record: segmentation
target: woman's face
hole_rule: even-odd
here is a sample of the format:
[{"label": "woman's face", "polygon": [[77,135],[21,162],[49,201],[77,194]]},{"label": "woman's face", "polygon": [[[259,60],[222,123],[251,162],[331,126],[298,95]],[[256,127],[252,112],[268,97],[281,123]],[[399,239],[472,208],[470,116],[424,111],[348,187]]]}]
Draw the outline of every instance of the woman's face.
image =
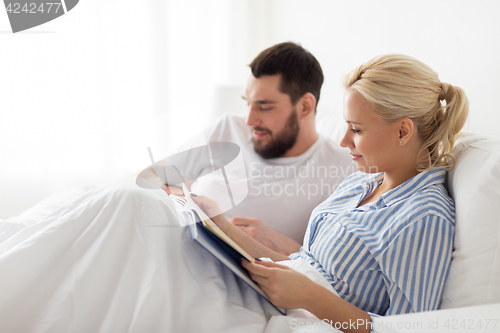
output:
[{"label": "woman's face", "polygon": [[348,128],[343,138],[340,143],[341,146],[349,148],[353,160],[354,160],[359,171],[370,173],[385,172],[393,171],[398,165],[398,158],[397,154],[399,141],[399,125],[397,121],[395,124],[388,124],[380,118],[372,111],[373,107],[359,92],[353,89],[347,89],[344,96],[344,108],[343,112]]}]

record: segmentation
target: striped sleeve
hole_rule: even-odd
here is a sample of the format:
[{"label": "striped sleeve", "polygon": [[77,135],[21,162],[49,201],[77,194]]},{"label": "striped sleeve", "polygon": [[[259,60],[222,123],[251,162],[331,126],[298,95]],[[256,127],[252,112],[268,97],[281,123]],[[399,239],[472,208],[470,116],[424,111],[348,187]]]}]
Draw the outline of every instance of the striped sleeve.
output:
[{"label": "striped sleeve", "polygon": [[454,229],[452,224],[448,220],[436,215],[427,215],[422,219],[410,224],[404,229],[399,232],[380,257],[380,265],[391,303],[385,315],[433,310],[438,308],[446,278],[448,274],[453,245],[453,237]]}]

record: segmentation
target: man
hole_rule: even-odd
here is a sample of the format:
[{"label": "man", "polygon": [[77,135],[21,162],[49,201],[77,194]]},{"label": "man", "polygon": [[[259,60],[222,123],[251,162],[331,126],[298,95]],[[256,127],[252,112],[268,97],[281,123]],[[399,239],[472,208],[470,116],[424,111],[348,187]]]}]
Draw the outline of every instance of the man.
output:
[{"label": "man", "polygon": [[[241,178],[242,166],[228,164],[217,173],[214,167],[194,156],[182,159],[167,158],[166,164],[174,164],[188,180],[194,180],[191,191],[211,197],[217,200],[232,223],[238,226],[261,243],[279,252],[287,255],[300,249],[310,214],[314,208],[328,197],[348,174],[354,171],[350,155],[336,144],[317,134],[315,127],[315,115],[323,79],[321,67],[314,56],[297,44],[289,42],[275,45],[261,52],[249,65],[252,72],[242,97],[247,103],[249,109],[247,119],[226,115],[205,132],[206,143],[231,142],[236,144],[240,149],[247,175]],[[227,178],[243,180],[248,187],[248,195],[238,204],[230,203],[226,193],[233,194]]]}]

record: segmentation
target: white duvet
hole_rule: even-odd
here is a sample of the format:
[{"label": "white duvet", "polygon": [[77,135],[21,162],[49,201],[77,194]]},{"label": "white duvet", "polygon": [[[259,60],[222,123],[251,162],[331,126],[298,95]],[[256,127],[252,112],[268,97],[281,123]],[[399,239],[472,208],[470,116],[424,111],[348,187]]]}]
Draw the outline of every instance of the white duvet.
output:
[{"label": "white duvet", "polygon": [[292,318],[276,316],[267,324],[272,313],[268,304],[249,287],[237,278],[217,260],[192,240],[187,227],[179,227],[173,204],[161,190],[142,189],[136,185],[133,177],[97,187],[74,198],[67,197],[67,202],[39,219],[20,218],[0,222],[0,332],[246,332],[280,331],[301,332],[289,323]]}]

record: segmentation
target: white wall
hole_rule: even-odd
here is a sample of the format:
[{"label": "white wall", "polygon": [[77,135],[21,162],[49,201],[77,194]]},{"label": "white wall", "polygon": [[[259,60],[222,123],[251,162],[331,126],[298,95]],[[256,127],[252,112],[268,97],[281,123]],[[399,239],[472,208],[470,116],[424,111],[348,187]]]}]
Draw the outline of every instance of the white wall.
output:
[{"label": "white wall", "polygon": [[164,157],[171,147],[179,144],[210,121],[215,92],[227,87],[244,86],[249,71],[246,65],[263,49],[276,43],[290,40],[299,42],[316,56],[322,65],[326,78],[319,108],[334,107],[340,113],[342,94],[340,76],[375,55],[392,52],[407,53],[427,63],[438,72],[442,80],[464,88],[471,103],[470,130],[497,136],[496,126],[500,121],[494,98],[499,90],[500,28],[500,1],[472,0],[401,1],[397,0],[336,1],[332,0],[155,0],[136,2],[131,0],[81,0],[73,10],[56,20],[22,33],[11,34],[6,12],[0,9],[0,212],[0,219],[17,214],[48,195],[80,184],[97,183],[138,170],[149,162],[146,147],[151,146],[157,158]]},{"label": "white wall", "polygon": [[0,8],[0,209],[0,217],[6,217],[20,212],[47,195],[83,183],[98,183],[110,178],[122,175],[147,163],[147,146],[154,135],[154,124],[150,120],[163,106],[160,91],[165,92],[165,71],[158,70],[155,59],[166,52],[157,34],[162,21],[154,19],[163,6],[159,3],[145,2],[138,6],[136,2],[113,0],[82,0],[74,9],[58,19],[28,31],[12,34],[5,9]]},{"label": "white wall", "polygon": [[270,2],[271,29],[268,45],[288,40],[299,42],[316,56],[324,69],[325,81],[320,104],[341,107],[342,93],[340,82],[341,76],[362,63],[379,54],[394,53],[402,53],[410,55],[426,63],[438,73],[441,80],[463,88],[468,96],[470,104],[470,114],[469,123],[465,125],[469,130],[499,137],[500,109],[497,102],[498,91],[500,91],[500,18],[500,1],[492,0],[426,0],[412,1],[390,0],[353,0],[349,1],[313,0],[309,1],[291,0],[275,0]]},{"label": "white wall", "polygon": [[155,158],[162,158],[172,148],[207,125],[211,116],[212,97],[218,86],[243,85],[247,74],[246,65],[263,46],[260,36],[268,30],[263,23],[259,29],[249,29],[249,16],[267,6],[265,1],[197,0],[154,0],[137,2],[130,0],[81,0],[75,8],[62,17],[24,32],[12,34],[6,12],[0,7],[0,167],[0,219],[16,215],[48,195],[82,184],[98,184],[108,179],[133,174],[150,163],[146,147],[152,147]]}]

